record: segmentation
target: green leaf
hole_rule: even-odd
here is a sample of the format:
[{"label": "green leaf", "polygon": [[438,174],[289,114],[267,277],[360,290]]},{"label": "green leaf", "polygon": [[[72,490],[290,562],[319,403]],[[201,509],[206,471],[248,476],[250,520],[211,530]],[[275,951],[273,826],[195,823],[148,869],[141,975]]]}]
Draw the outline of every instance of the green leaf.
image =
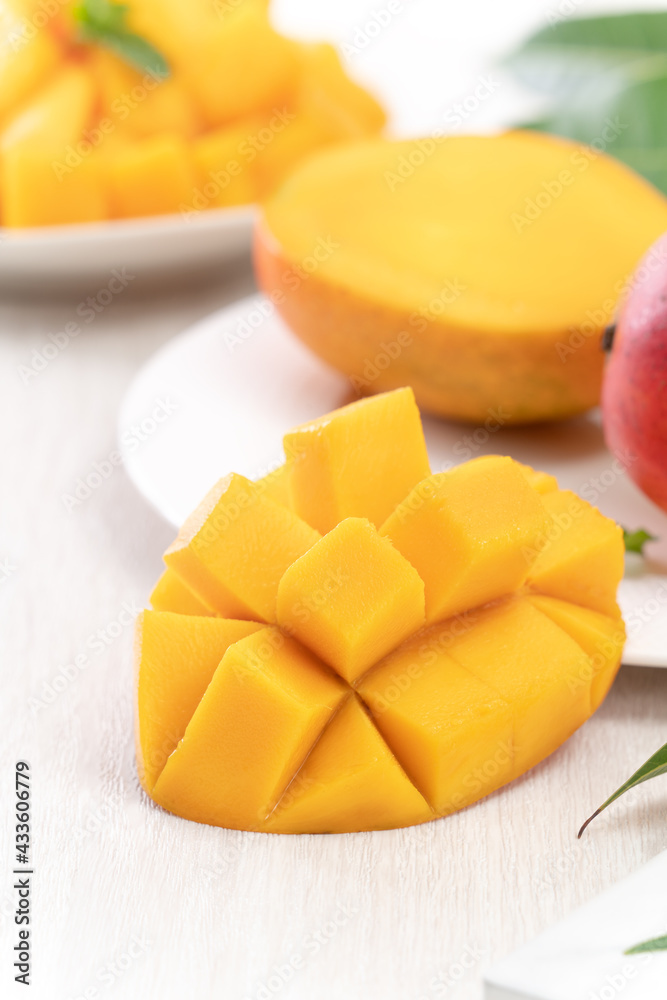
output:
[{"label": "green leaf", "polygon": [[564,20],[535,34],[506,60],[506,64],[524,84],[534,87],[550,99],[538,122],[529,122],[529,127],[574,139],[615,156],[667,193],[667,115],[663,114],[667,103],[667,12],[639,13]]},{"label": "green leaf", "polygon": [[662,950],[667,950],[667,936],[663,936],[641,943],[626,950],[624,954],[629,955]]},{"label": "green leaf", "polygon": [[656,536],[641,528],[631,531],[624,528],[623,533],[624,542],[626,551],[641,554],[643,554],[644,545],[648,542],[657,540]]},{"label": "green leaf", "polygon": [[84,0],[74,8],[73,13],[79,27],[80,41],[99,44],[111,50],[140,72],[148,72],[160,78],[168,78],[170,71],[169,66],[163,55],[148,41],[128,29],[126,23],[128,9],[127,5],[106,0]]},{"label": "green leaf", "polygon": [[580,830],[578,836],[580,838],[589,824],[605,809],[627,791],[644,782],[667,772],[667,743],[661,748],[641,767],[612,795],[603,803],[583,825]]},{"label": "green leaf", "polygon": [[667,53],[667,12],[645,12],[633,14],[607,15],[596,17],[563,19],[540,30],[530,37],[505,60],[505,65],[512,70],[523,83],[548,94],[570,94],[582,81],[628,64]]}]

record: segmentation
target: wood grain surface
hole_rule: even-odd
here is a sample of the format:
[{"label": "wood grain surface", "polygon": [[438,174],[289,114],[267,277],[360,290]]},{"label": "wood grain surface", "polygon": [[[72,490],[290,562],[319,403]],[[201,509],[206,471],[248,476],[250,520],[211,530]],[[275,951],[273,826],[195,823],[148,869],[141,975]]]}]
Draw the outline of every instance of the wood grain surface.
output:
[{"label": "wood grain surface", "polygon": [[[187,823],[154,807],[138,787],[133,755],[131,618],[146,600],[173,532],[145,504],[114,460],[117,406],[139,365],[168,338],[207,312],[250,290],[245,269],[225,283],[152,291],[134,282],[33,375],[24,370],[76,313],[87,292],[58,301],[0,304],[1,463],[0,586],[2,802],[0,995],[59,1000],[70,998],[284,1000],[481,998],[484,968],[667,847],[666,787],[646,785],[597,820],[581,843],[575,831],[590,811],[667,738],[667,671],[625,667],[603,708],[553,757],[508,788],[458,815],[415,829],[357,835],[286,837],[239,833]],[[16,758],[30,761],[34,804],[33,985],[29,992],[13,983],[13,766]],[[77,482],[98,470],[99,485],[73,505]]]}]

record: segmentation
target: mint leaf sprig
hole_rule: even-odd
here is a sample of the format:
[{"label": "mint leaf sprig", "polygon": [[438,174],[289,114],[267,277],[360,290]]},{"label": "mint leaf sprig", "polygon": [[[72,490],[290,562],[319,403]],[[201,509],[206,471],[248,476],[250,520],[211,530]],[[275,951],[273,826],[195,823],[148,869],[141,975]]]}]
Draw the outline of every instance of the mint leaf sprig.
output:
[{"label": "mint leaf sprig", "polygon": [[667,936],[662,936],[641,943],[630,948],[625,951],[624,954],[629,955],[637,954],[656,951],[667,950]]},{"label": "mint leaf sprig", "polygon": [[626,551],[643,555],[644,545],[648,542],[657,540],[658,538],[643,528],[637,529],[633,531],[623,528],[623,537]]},{"label": "mint leaf sprig", "polygon": [[652,778],[667,773],[667,743],[651,757],[615,792],[588,818],[579,831],[578,836],[580,838],[590,823],[605,809],[627,791]]},{"label": "mint leaf sprig", "polygon": [[82,0],[73,10],[73,15],[78,26],[80,42],[99,44],[109,49],[139,71],[149,73],[164,80],[170,75],[170,67],[164,56],[148,41],[128,29],[126,21],[129,6],[110,0]]}]

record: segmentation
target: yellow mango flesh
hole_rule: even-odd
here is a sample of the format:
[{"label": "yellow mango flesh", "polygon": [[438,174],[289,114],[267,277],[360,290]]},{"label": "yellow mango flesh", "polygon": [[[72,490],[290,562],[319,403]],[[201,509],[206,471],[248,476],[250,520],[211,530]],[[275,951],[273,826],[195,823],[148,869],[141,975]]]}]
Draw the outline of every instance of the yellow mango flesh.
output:
[{"label": "yellow mango flesh", "polygon": [[321,43],[302,46],[299,53],[303,77],[302,87],[297,98],[299,107],[311,114],[332,137],[343,138],[358,138],[380,131],[386,123],[386,115],[383,108],[368,92],[353,81],[346,73],[336,49],[331,44]]},{"label": "yellow mango flesh", "polygon": [[2,223],[9,227],[35,226],[94,221],[107,217],[107,202],[99,159],[93,153],[72,166],[67,163],[68,149],[77,142],[91,114],[95,97],[93,78],[87,70],[77,66],[64,69],[39,91],[15,117],[9,119],[0,135],[0,183],[2,190]]},{"label": "yellow mango flesh", "polygon": [[386,539],[382,537],[367,519],[348,518],[317,542],[287,569],[279,584],[277,603],[277,622],[287,632],[295,636],[351,683],[393,648],[424,624],[424,584],[415,570]]},{"label": "yellow mango flesh", "polygon": [[207,823],[243,829],[259,829],[275,805],[345,693],[345,687],[312,654],[276,629],[265,628],[234,644],[225,654],[190,721],[181,742],[169,758],[152,792],[156,802],[184,817]]},{"label": "yellow mango flesh", "polygon": [[[137,627],[137,755],[142,783],[156,802],[184,818],[228,827],[277,833],[342,832],[412,825],[462,808],[519,776],[553,752],[599,705],[617,673],[625,631],[612,595],[618,578],[618,528],[595,509],[558,488],[553,478],[505,458],[487,456],[421,482],[400,501],[380,532],[366,515],[342,519],[323,537],[291,510],[295,449],[288,446],[288,462],[255,483],[234,475],[220,481],[189,520],[164,558],[168,566],[153,599],[185,612],[200,602],[210,615],[146,612]],[[370,467],[383,440],[376,430],[348,440],[354,468]],[[379,401],[378,420],[394,428],[406,396],[398,391]],[[574,587],[578,579],[580,603],[538,592],[537,585]],[[605,615],[591,607],[602,595],[609,610]],[[593,587],[595,572],[608,574],[600,590]],[[364,503],[376,504],[376,483]],[[347,412],[357,421],[354,403]]]},{"label": "yellow mango flesh", "polygon": [[221,207],[250,203],[256,199],[258,191],[256,180],[243,154],[248,136],[256,126],[255,119],[249,119],[246,125],[231,125],[208,133],[197,140],[193,145],[193,157],[198,176],[199,187],[206,202]]},{"label": "yellow mango flesh", "polygon": [[158,581],[150,597],[150,602],[154,610],[172,612],[184,615],[192,615],[209,616],[215,613],[202,601],[197,596],[173,570],[166,569]]},{"label": "yellow mango flesh", "polygon": [[472,627],[457,634],[448,649],[449,656],[495,691],[512,706],[514,718],[512,778],[518,776],[550,754],[574,732],[591,714],[590,682],[592,671],[590,659],[579,645],[550,619],[524,598],[517,598],[490,608],[469,613]]},{"label": "yellow mango flesh", "polygon": [[620,616],[612,617],[555,598],[535,596],[530,599],[532,604],[545,614],[577,642],[590,658],[592,671],[591,690],[592,710],[596,710],[604,699],[614,680],[620,666],[622,652],[626,637],[625,626]]},{"label": "yellow mango flesh", "polygon": [[195,176],[187,145],[181,136],[166,134],[156,136],[134,143],[130,143],[110,160],[108,167],[108,176],[112,213],[116,217],[120,218],[166,214],[176,212],[191,201],[195,186]]},{"label": "yellow mango flesh", "polygon": [[21,11],[21,5],[9,3],[4,0],[0,4],[0,124],[42,85],[55,70],[62,58],[61,48],[49,32],[41,30],[34,33],[33,37],[27,38],[24,32],[26,11]]},{"label": "yellow mango flesh", "polygon": [[291,470],[286,463],[279,466],[259,479],[255,483],[255,488],[257,492],[278,503],[292,510],[291,488],[290,484],[291,478]]},{"label": "yellow mango flesh", "polygon": [[513,460],[503,457],[491,456],[475,460],[446,472],[429,477],[418,484],[398,506],[380,530],[418,571],[426,586],[426,619],[430,624],[513,592],[524,583],[531,564],[531,551],[549,524],[542,501]]},{"label": "yellow mango flesh", "polygon": [[414,485],[429,474],[430,469],[419,415],[411,388],[360,400],[293,430],[285,436],[284,444],[290,470],[293,508],[297,514],[324,534],[346,517],[366,517],[379,527]]},{"label": "yellow mango flesh", "polygon": [[435,817],[428,804],[406,775],[358,699],[353,695],[346,700],[325,729],[267,821],[266,831],[277,833],[334,833],[343,828],[347,831],[390,828],[421,823]]},{"label": "yellow mango flesh", "polygon": [[135,663],[136,708],[138,723],[136,727],[138,771],[142,785],[150,793],[170,754],[175,749],[206,690],[216,669],[228,647],[262,628],[256,623],[145,611],[137,623]]},{"label": "yellow mango flesh", "polygon": [[619,617],[616,592],[624,571],[624,547],[622,529],[598,510],[570,491],[560,490],[543,495],[544,505],[551,517],[551,524],[538,546],[538,554],[528,575],[528,585],[537,592],[579,604],[609,616]]},{"label": "yellow mango flesh", "polygon": [[470,804],[510,780],[513,772],[513,707],[494,688],[457,663],[447,652],[453,638],[448,625],[434,627],[410,640],[380,663],[360,684],[359,692],[371,709],[375,723],[412,780],[438,815],[444,815]]},{"label": "yellow mango flesh", "polygon": [[165,561],[207,605],[223,616],[274,622],[276,597],[280,580],[286,569],[319,539],[319,533],[282,505],[276,503],[244,477],[233,474],[220,481],[185,523],[177,539],[165,554]]},{"label": "yellow mango flesh", "polygon": [[[490,136],[461,135],[400,142],[377,139],[331,147],[306,159],[266,203],[257,241],[256,263],[260,285],[267,293],[284,292],[278,309],[289,327],[319,356],[351,379],[358,390],[372,393],[411,384],[421,408],[441,415],[484,424],[490,418],[505,424],[562,418],[585,410],[598,403],[603,363],[598,336],[613,317],[621,289],[647,247],[667,228],[667,198],[613,158],[562,139],[529,130]],[[284,277],[310,253],[323,233],[338,246],[298,288],[290,289]],[[551,203],[531,220],[531,208],[548,197]],[[572,334],[589,329],[593,315],[597,327],[589,336]],[[544,186],[563,192],[561,197],[549,196]]]}]

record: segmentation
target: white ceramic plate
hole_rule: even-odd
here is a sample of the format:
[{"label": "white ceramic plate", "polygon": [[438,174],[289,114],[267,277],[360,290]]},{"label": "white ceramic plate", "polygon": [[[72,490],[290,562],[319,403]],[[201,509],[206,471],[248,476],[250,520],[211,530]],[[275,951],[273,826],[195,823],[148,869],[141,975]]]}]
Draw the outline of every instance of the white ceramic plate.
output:
[{"label": "white ceramic plate", "polygon": [[89,283],[96,280],[107,280],[112,270],[125,268],[128,273],[136,275],[151,275],[179,270],[186,271],[232,259],[249,251],[255,212],[253,205],[236,208],[207,210],[187,219],[178,215],[20,230],[0,229],[0,289],[22,287],[37,288]]},{"label": "white ceramic plate", "polygon": [[[263,296],[253,296],[213,314],[167,344],[140,371],[126,395],[119,418],[120,445],[128,473],[147,500],[173,525],[178,527],[217,479],[232,470],[256,479],[282,461],[281,437],[291,426],[323,414],[352,398],[346,378],[326,367],[291,335]],[[491,431],[425,417],[424,423],[427,442],[434,471],[486,453],[505,454],[556,475],[563,487],[575,490],[625,526],[646,528],[662,540],[650,547],[650,560],[630,557],[619,596],[629,631],[624,663],[667,667],[667,516],[652,504],[617,466],[603,443],[598,414],[561,424]]]}]

